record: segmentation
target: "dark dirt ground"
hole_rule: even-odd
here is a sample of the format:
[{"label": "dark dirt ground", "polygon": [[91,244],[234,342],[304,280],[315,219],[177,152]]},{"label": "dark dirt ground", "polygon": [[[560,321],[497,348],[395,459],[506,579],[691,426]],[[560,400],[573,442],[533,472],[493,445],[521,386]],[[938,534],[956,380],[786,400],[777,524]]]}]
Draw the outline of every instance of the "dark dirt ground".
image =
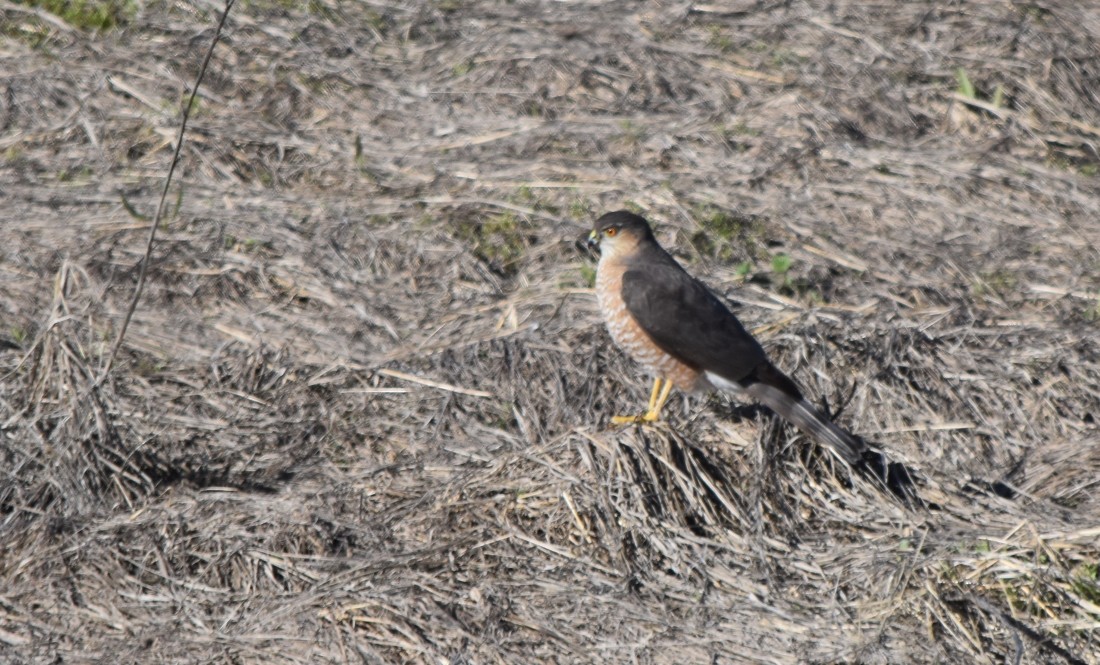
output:
[{"label": "dark dirt ground", "polygon": [[[135,317],[107,380],[97,385],[133,292],[186,98],[223,6],[205,1],[142,4],[98,33],[23,4],[0,2],[0,644],[2,663],[1100,663],[1100,153],[1100,7],[1080,2],[638,2],[245,2],[233,9],[200,92]],[[680,260],[722,294],[807,392],[914,478],[906,493],[891,491],[871,469],[850,469],[769,415],[720,396],[673,398],[662,425],[614,429],[608,418],[644,403],[649,384],[609,341],[593,305],[592,260],[575,245],[600,212],[625,207],[645,213]]]}]

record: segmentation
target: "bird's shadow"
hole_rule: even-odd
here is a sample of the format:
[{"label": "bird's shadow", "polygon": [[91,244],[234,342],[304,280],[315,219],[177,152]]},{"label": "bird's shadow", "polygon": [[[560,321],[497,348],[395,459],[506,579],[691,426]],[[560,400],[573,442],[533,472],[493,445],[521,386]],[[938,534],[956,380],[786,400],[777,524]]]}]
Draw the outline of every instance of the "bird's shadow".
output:
[{"label": "bird's shadow", "polygon": [[900,462],[891,461],[881,449],[871,444],[861,437],[856,436],[857,440],[861,441],[866,447],[862,454],[862,459],[857,463],[855,470],[884,488],[905,505],[912,508],[921,508],[927,510],[939,510],[940,506],[921,497],[918,492],[918,487],[923,484],[923,478],[912,469]]}]

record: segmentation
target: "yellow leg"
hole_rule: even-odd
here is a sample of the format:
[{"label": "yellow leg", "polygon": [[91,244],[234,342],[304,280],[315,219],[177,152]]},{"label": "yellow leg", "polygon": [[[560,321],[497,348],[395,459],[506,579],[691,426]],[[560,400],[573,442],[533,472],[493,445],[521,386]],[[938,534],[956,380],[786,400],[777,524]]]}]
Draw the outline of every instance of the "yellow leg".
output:
[{"label": "yellow leg", "polygon": [[655,378],[648,403],[647,408],[647,412],[652,411],[657,401],[663,380],[660,378]]},{"label": "yellow leg", "polygon": [[660,411],[667,400],[673,386],[671,382],[661,378],[655,378],[648,403],[647,410],[644,415],[634,416],[615,416],[610,420],[615,424],[634,424],[646,422],[652,422],[658,420]]},{"label": "yellow leg", "polygon": [[673,385],[670,381],[666,380],[661,390],[660,394],[655,403],[651,403],[650,410],[642,417],[645,421],[650,422],[658,420],[660,412],[669,397]]}]

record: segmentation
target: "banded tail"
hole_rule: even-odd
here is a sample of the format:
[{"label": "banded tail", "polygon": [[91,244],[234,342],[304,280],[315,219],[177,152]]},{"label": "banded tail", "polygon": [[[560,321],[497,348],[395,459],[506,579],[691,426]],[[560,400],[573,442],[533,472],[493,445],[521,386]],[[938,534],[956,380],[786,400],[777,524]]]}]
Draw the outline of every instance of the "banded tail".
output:
[{"label": "banded tail", "polygon": [[739,381],[733,381],[708,372],[707,377],[716,387],[738,393],[748,394],[819,442],[827,445],[839,456],[851,465],[855,465],[862,460],[862,454],[866,449],[865,445],[849,433],[835,424],[805,399],[794,382],[771,364],[765,362],[749,376]]}]

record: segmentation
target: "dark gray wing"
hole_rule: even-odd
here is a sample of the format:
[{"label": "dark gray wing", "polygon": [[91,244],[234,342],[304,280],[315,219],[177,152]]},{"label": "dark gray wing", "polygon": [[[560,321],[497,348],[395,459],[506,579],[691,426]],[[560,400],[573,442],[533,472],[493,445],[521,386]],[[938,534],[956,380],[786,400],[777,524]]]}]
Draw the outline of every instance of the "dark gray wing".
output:
[{"label": "dark gray wing", "polygon": [[741,381],[749,377],[760,364],[766,362],[764,350],[720,300],[701,283],[690,276],[669,258],[665,261],[650,261],[627,270],[622,280],[622,295],[627,309],[639,325],[662,350],[697,370],[714,372],[731,381]]}]

